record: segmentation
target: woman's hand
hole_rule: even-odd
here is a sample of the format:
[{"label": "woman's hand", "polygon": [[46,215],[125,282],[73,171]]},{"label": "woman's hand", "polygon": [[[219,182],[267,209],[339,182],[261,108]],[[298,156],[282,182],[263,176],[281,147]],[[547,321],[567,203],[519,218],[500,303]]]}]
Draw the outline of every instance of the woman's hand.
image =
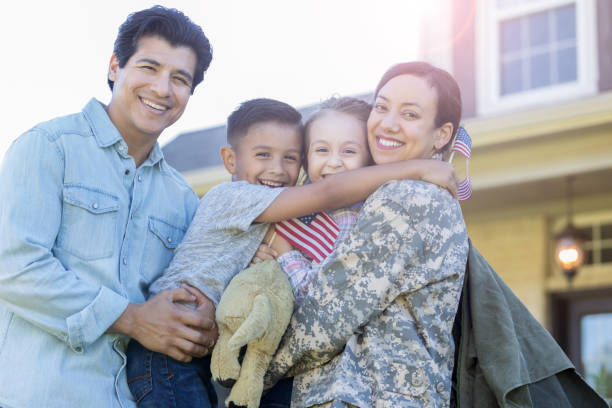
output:
[{"label": "woman's hand", "polygon": [[428,165],[424,171],[421,180],[435,184],[446,189],[457,199],[458,177],[456,171],[450,163],[432,159],[427,161]]}]

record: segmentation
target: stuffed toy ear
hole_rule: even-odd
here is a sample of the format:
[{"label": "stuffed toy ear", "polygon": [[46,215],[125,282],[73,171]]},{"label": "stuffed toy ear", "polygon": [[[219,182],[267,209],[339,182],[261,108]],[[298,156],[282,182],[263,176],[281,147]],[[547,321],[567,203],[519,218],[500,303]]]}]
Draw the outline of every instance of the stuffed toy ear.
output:
[{"label": "stuffed toy ear", "polygon": [[[294,296],[287,277],[278,264],[274,261],[266,261],[252,266],[235,276],[225,290],[217,308],[216,317],[219,330],[219,338],[212,354],[211,367],[213,379],[223,385],[235,382],[225,405],[244,406],[251,408],[258,407],[263,389],[263,378],[274,353],[289,322],[294,307]],[[240,350],[244,345],[248,346],[241,364],[237,361]]]}]

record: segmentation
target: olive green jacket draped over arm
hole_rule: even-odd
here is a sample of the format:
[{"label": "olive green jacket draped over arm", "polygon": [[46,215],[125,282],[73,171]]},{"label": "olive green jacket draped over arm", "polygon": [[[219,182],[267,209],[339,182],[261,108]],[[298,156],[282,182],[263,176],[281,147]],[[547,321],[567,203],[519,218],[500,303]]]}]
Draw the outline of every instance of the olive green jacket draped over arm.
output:
[{"label": "olive green jacket draped over arm", "polygon": [[607,403],[581,378],[568,358],[546,329],[541,326],[470,242],[467,271],[462,297],[460,313],[461,335],[458,345],[457,378],[458,407],[520,407],[551,408],[580,407],[589,408],[608,407]]}]

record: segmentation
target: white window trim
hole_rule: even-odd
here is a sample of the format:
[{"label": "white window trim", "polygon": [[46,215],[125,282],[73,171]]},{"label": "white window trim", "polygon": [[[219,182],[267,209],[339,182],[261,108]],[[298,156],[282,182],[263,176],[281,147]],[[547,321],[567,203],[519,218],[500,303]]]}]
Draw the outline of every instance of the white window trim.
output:
[{"label": "white window trim", "polygon": [[[544,105],[597,93],[598,82],[597,26],[595,0],[542,0],[498,10],[495,0],[477,0],[476,27],[476,75],[477,113],[484,116],[509,111],[521,110],[536,105]],[[507,95],[500,95],[499,20],[503,19],[517,17],[574,3],[576,12],[577,81],[528,90]]]}]

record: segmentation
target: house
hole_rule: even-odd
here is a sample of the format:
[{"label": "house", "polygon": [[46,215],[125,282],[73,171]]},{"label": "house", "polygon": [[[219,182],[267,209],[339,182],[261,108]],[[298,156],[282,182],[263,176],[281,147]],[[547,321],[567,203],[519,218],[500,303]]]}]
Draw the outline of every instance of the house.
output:
[{"label": "house", "polygon": [[[612,0],[435,0],[439,5],[422,24],[422,58],[453,73],[462,90],[464,125],[473,139],[472,154],[469,167],[473,188],[473,197],[462,204],[469,234],[474,244],[541,323],[548,328],[578,368],[600,392],[612,398],[612,214]],[[163,148],[167,159],[182,171],[199,194],[228,177],[221,164],[217,151],[224,142],[224,126],[182,135]],[[568,224],[568,216],[585,237],[586,261],[570,284],[554,260],[556,236]],[[312,106],[302,112],[307,116]]]},{"label": "house", "polygon": [[[473,197],[462,205],[470,237],[473,242],[530,310],[551,332],[578,368],[601,393],[612,397],[612,236],[612,1],[605,0],[438,0],[439,6],[422,25],[422,58],[451,71],[462,89],[464,125],[473,139],[472,156],[469,166],[474,191]],[[586,261],[570,284],[554,260],[556,235],[568,224],[568,216],[585,237]]]}]

